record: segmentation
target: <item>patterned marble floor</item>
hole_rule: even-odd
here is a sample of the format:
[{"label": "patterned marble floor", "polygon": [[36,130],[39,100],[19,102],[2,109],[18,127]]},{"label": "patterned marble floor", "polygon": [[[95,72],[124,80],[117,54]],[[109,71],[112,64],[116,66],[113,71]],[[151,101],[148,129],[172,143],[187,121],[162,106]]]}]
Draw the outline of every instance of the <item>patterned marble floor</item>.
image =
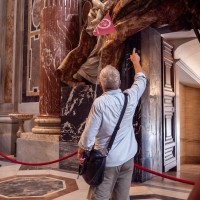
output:
[{"label": "patterned marble floor", "polygon": [[[88,186],[81,177],[77,180],[77,174],[69,173],[65,171],[55,170],[40,170],[42,169],[34,170],[21,170],[24,168],[20,166],[22,165],[13,164],[4,160],[0,158],[0,165],[2,165],[0,168],[0,200],[6,200],[10,199],[15,200],[44,200],[86,200]],[[185,184],[176,182],[158,177],[151,178],[152,179],[141,184],[132,184],[130,191],[130,199],[133,200],[139,199],[138,200],[148,199],[155,200],[161,199],[166,200],[183,200],[187,198],[193,186]],[[200,174],[200,165],[184,165],[179,173],[171,172],[170,171],[170,175],[188,179],[194,181]]]}]

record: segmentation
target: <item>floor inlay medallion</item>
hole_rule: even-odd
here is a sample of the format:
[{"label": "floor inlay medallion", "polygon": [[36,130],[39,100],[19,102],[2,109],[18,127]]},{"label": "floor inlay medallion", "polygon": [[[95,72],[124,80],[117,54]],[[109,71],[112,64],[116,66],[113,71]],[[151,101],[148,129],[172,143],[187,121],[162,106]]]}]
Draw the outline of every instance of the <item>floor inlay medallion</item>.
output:
[{"label": "floor inlay medallion", "polygon": [[24,198],[31,199],[31,198],[38,199],[36,198],[43,199],[51,199],[59,196],[65,194],[72,192],[79,189],[78,188],[76,182],[74,179],[60,177],[56,176],[48,175],[38,175],[34,176],[20,176],[12,177],[5,179],[1,179],[0,184],[0,199],[17,199],[21,198],[26,199]]}]

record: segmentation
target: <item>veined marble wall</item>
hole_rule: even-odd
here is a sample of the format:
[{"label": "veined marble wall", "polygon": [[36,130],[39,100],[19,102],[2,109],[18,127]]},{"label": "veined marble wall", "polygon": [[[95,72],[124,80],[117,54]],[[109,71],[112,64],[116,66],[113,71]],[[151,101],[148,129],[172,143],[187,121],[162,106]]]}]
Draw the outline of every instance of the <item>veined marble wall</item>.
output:
[{"label": "veined marble wall", "polygon": [[5,0],[1,1],[0,2],[0,33],[1,31],[0,38],[0,103],[4,102],[3,101],[3,73],[4,59],[2,59],[6,56],[4,56],[5,50],[5,21],[6,12],[5,11]]},{"label": "veined marble wall", "polygon": [[[62,125],[61,134],[61,141],[64,141],[76,143],[78,142],[83,131],[85,126],[86,120],[90,110],[92,104],[94,100],[95,89],[95,85],[84,85],[86,86],[72,87],[62,87],[61,100],[61,109],[62,107],[61,116],[61,127]],[[97,98],[102,93],[101,89],[98,86],[97,94]]]},{"label": "veined marble wall", "polygon": [[[38,28],[39,21],[38,16],[40,16],[40,6],[38,6],[40,0],[33,0],[29,1],[20,0],[22,1],[12,0],[1,0],[2,10],[3,8],[1,15],[6,15],[1,17],[1,31],[1,70],[2,81],[0,82],[2,91],[1,92],[3,98],[0,99],[0,102],[5,103],[12,103],[15,101],[20,101],[21,97],[17,95],[21,95],[21,91],[20,88],[25,89],[22,93],[23,98],[26,97],[26,88],[27,82],[33,92],[37,87],[37,83],[39,80],[38,72],[39,70],[39,48],[40,44],[38,42],[37,36],[33,37],[38,34],[38,30],[34,30],[30,28],[32,32],[30,30],[30,37],[35,38],[36,44],[29,45],[29,39],[27,35],[28,31],[28,22],[30,19],[30,27],[32,21],[30,16],[34,16],[34,25]],[[22,32],[24,32],[24,43],[26,50],[24,53],[20,48],[23,41],[21,35]],[[19,77],[23,76],[20,83],[19,87],[15,93],[16,82],[19,83]],[[39,98],[37,96],[36,99],[29,99],[23,102],[39,101]],[[27,63],[31,64],[31,69],[26,67],[27,59],[27,58],[31,57],[31,62],[29,58]],[[25,65],[24,72],[21,71],[23,63]],[[27,6],[32,4],[35,9],[32,9]],[[29,54],[33,54],[33,58],[25,53],[29,52]],[[34,47],[27,50],[28,46]],[[23,23],[23,19],[25,19],[25,23]],[[30,73],[27,75],[27,71]],[[32,62],[34,63],[32,66]],[[34,76],[34,78],[31,77]]]},{"label": "veined marble wall", "polygon": [[[87,118],[92,104],[94,100],[95,90],[95,85],[84,85],[86,86],[73,87],[65,86],[67,87],[62,87],[61,96],[61,133],[59,147],[59,151],[60,157],[64,157],[64,156],[76,151],[77,151],[77,144],[84,129]],[[76,171],[78,170],[78,165],[76,157],[73,157],[73,158],[65,160],[59,163],[61,169],[64,169]],[[102,91],[98,86],[97,91],[97,97],[101,95]]]},{"label": "veined marble wall", "polygon": [[[155,29],[149,28],[141,31],[141,41],[142,61],[141,59],[143,69],[148,79],[147,87],[141,99],[141,132],[142,132],[141,139],[141,146],[142,156],[140,162],[141,165],[149,169],[156,170],[154,171],[162,172],[162,111],[162,78],[161,50],[161,36]],[[152,174],[142,171],[142,181],[149,180],[152,176]]]},{"label": "veined marble wall", "polygon": [[5,35],[5,57],[1,59],[5,59],[4,64],[6,65],[2,66],[3,70],[3,87],[4,95],[3,93],[4,99],[4,103],[11,103],[12,101],[12,76],[13,58],[13,45],[14,27],[14,14],[15,0],[7,0],[6,7],[6,18],[5,22],[6,26]]}]

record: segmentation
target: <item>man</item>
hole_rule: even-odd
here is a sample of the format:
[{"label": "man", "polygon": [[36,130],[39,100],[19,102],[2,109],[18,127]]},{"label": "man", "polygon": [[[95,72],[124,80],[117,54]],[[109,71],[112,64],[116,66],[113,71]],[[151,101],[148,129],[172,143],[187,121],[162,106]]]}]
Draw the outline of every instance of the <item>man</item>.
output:
[{"label": "man", "polygon": [[[135,80],[131,88],[125,91],[128,95],[128,102],[126,110],[115,139],[111,149],[106,160],[106,165],[103,182],[98,187],[90,187],[88,195],[88,199],[93,200],[125,200],[129,199],[129,190],[131,183],[134,162],[133,159],[137,151],[137,144],[134,133],[132,121],[135,110],[139,100],[146,87],[146,78],[142,71],[139,55],[136,53],[134,48],[130,58],[134,66],[135,74]],[[94,148],[102,151],[102,153],[106,153],[106,148],[120,115],[124,102],[124,95],[119,87],[121,83],[119,71],[110,65],[108,65],[100,71],[100,84],[104,93],[94,101],[87,120],[85,128],[78,144],[79,145],[78,152],[78,158],[81,165],[84,162],[83,153],[86,150],[90,151],[94,144]]]}]

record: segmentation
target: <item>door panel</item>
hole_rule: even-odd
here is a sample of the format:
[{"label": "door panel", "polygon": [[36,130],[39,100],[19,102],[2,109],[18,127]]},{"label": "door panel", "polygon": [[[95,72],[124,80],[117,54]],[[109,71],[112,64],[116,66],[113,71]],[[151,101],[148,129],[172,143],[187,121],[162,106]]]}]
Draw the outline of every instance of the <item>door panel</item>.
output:
[{"label": "door panel", "polygon": [[176,147],[175,126],[175,112],[174,114],[175,106],[175,78],[173,62],[173,47],[165,41],[163,41],[162,44],[162,54],[163,64],[162,68],[163,72],[163,171],[166,172],[173,168],[177,165],[176,152]]}]

